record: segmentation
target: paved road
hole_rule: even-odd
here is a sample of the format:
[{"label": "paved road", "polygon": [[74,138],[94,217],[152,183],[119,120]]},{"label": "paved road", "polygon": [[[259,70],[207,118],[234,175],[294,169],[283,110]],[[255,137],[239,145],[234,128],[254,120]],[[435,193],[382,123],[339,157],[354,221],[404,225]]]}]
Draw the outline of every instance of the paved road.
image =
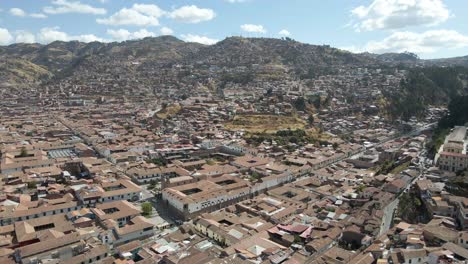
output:
[{"label": "paved road", "polygon": [[[405,134],[401,135],[397,135],[393,137],[388,138],[385,140],[377,144],[370,147],[370,148],[374,148],[380,146],[397,139],[400,138],[408,137],[418,135],[422,132],[432,127],[438,123],[432,123],[426,125],[422,127],[417,128]],[[366,152],[368,150],[366,147],[365,149],[357,153],[350,157],[345,157],[327,165],[317,168],[319,169],[330,166],[334,164],[336,164],[342,161],[350,158],[357,157],[362,154]],[[294,181],[298,181],[309,177],[311,176],[306,175],[305,176],[299,177],[294,180]]]},{"label": "paved road", "polygon": [[142,189],[142,195],[141,200],[144,201],[151,199],[154,197],[153,193],[147,189],[148,185],[147,184],[145,185],[140,185],[140,186]]},{"label": "paved road", "polygon": [[[421,162],[423,156],[425,159],[427,153],[425,149],[425,145],[423,145],[421,153],[418,154],[419,161],[419,172],[418,176],[414,177],[401,193],[399,193],[393,202],[390,203],[384,210],[384,215],[382,219],[382,223],[379,235],[381,235],[390,229],[392,225],[394,216],[398,208],[399,200],[404,193],[407,193],[416,182],[417,181],[422,178],[425,173],[427,169],[425,167],[423,162]],[[424,130],[422,130],[418,133],[420,133]]]}]

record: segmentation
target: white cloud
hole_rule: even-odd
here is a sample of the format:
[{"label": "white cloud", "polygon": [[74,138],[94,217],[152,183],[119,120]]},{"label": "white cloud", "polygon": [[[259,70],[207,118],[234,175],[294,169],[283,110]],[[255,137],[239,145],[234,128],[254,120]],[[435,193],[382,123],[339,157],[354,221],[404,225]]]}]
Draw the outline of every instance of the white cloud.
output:
[{"label": "white cloud", "polygon": [[170,28],[166,27],[162,27],[160,30],[161,34],[164,35],[171,35],[175,32]]},{"label": "white cloud", "polygon": [[42,28],[38,34],[37,33],[38,40],[39,42],[44,43],[49,43],[57,40],[62,41],[66,41],[70,40],[70,39],[67,33],[59,31],[58,28],[59,30],[58,26],[53,28]]},{"label": "white cloud", "polygon": [[29,14],[30,17],[37,18],[46,18],[48,17],[44,14],[40,13],[33,13]]},{"label": "white cloud", "polygon": [[245,24],[240,26],[243,31],[253,33],[265,33],[267,32],[263,25]]},{"label": "white cloud", "polygon": [[117,41],[124,41],[129,39],[131,34],[131,32],[127,31],[129,30],[121,29],[116,30],[108,29],[107,32],[112,38],[113,39]]},{"label": "white cloud", "polygon": [[133,33],[134,38],[136,39],[140,39],[148,37],[152,37],[156,36],[156,34],[145,29],[141,29],[141,30],[134,32]]},{"label": "white cloud", "polygon": [[450,12],[441,0],[375,0],[368,6],[360,6],[352,10],[351,13],[353,17],[357,18],[358,22],[352,23],[357,31],[371,31],[379,29],[397,29],[412,26],[429,26],[439,24],[447,20],[450,16]]},{"label": "white cloud", "polygon": [[77,35],[73,36],[74,35],[69,35],[65,32],[59,31],[59,27],[48,27],[46,28],[42,28],[39,33],[38,33],[36,38],[38,42],[45,43],[49,43],[55,41],[68,41],[75,40],[84,42],[88,42],[99,41],[103,42],[107,41],[103,39],[96,36],[92,34]]},{"label": "white cloud", "polygon": [[34,43],[36,42],[36,38],[34,34],[27,31],[21,31],[21,30],[15,32],[15,42],[18,43]]},{"label": "white cloud", "polygon": [[149,16],[160,17],[166,13],[165,11],[160,8],[156,5],[148,4],[135,4],[131,7],[135,10],[141,13]]},{"label": "white cloud", "polygon": [[11,15],[20,17],[24,17],[26,16],[26,12],[23,10],[19,8],[11,8],[9,11]]},{"label": "white cloud", "polygon": [[47,18],[47,16],[41,13],[33,13],[29,14],[27,13],[23,10],[19,8],[11,8],[9,11],[10,14],[14,16],[22,17],[26,17],[28,16],[34,18]]},{"label": "white cloud", "polygon": [[177,9],[176,9],[169,14],[169,17],[174,19],[177,21],[185,23],[198,23],[200,22],[212,20],[216,15],[214,11],[210,9],[204,8],[198,8],[198,7],[194,5],[189,5],[191,6],[183,6]]},{"label": "white cloud", "polygon": [[284,29],[278,32],[280,33],[277,34],[284,36],[290,36],[291,34],[288,30]]},{"label": "white cloud", "polygon": [[129,30],[122,29],[114,30],[110,29],[106,31],[112,38],[114,40],[119,41],[123,41],[133,39],[141,39],[147,37],[152,37],[156,36],[156,34],[145,29],[142,29],[138,31],[133,32],[127,31]]},{"label": "white cloud", "polygon": [[35,43],[37,42],[46,44],[57,40],[62,41],[70,41],[75,40],[83,42],[90,42],[97,41],[104,42],[109,41],[101,38],[100,38],[92,34],[74,35],[69,35],[68,33],[61,31],[59,27],[45,27],[40,30],[37,34],[22,30],[15,31],[12,35],[7,29],[0,28],[0,45],[5,45],[13,43]]},{"label": "white cloud", "polygon": [[353,52],[361,52],[366,51],[374,53],[399,52],[403,52],[407,51],[417,53],[431,53],[436,52],[442,49],[452,49],[468,47],[468,36],[463,35],[456,31],[452,30],[431,30],[422,33],[406,32],[396,32],[380,41],[370,41],[362,48],[351,47],[345,48]]},{"label": "white cloud", "polygon": [[13,37],[10,32],[6,29],[4,28],[0,28],[0,45],[4,45],[11,44],[12,41],[13,43]]},{"label": "white cloud", "polygon": [[70,36],[69,39],[72,40],[77,40],[83,42],[89,43],[90,42],[96,42],[94,41],[101,42],[107,42],[107,40],[103,39],[98,37],[93,34],[83,34],[85,35]]},{"label": "white cloud", "polygon": [[225,0],[226,2],[233,3],[241,3],[249,1],[247,0]]},{"label": "white cloud", "polygon": [[115,26],[125,25],[146,26],[155,26],[159,25],[159,18],[166,13],[156,5],[147,4],[135,4],[130,8],[124,8],[115,13],[109,17],[104,19],[96,19],[97,23]]},{"label": "white cloud", "polygon": [[188,42],[194,42],[203,44],[207,45],[211,45],[214,44],[218,42],[218,40],[209,38],[205,36],[196,35],[190,34],[182,34],[181,36],[183,40],[187,41]]},{"label": "white cloud", "polygon": [[107,13],[106,9],[94,7],[90,5],[81,3],[80,1],[57,0],[53,0],[52,3],[55,6],[47,6],[43,8],[43,12],[50,14],[55,14],[76,13],[102,15]]}]

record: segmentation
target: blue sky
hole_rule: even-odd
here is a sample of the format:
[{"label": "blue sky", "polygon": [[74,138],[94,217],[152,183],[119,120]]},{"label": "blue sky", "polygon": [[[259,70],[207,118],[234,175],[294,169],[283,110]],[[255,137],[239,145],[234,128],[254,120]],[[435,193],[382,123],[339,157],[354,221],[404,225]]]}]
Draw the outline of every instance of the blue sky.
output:
[{"label": "blue sky", "polygon": [[228,36],[237,35],[253,37],[290,37],[299,41],[314,44],[325,44],[355,52],[369,51],[375,53],[411,51],[425,58],[451,57],[468,55],[468,17],[465,13],[468,8],[468,1],[462,0],[169,0],[0,0],[0,45],[6,45],[18,42],[31,42],[48,43],[55,40],[106,41],[121,41],[165,34],[170,34],[184,40],[212,44]]}]

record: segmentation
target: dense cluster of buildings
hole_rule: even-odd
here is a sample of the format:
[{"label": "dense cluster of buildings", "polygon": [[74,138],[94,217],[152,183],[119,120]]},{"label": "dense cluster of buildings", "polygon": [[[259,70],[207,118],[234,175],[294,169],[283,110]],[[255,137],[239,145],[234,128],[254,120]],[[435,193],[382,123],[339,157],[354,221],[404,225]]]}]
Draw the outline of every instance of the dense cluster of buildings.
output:
[{"label": "dense cluster of buildings", "polygon": [[[92,103],[94,107],[67,105],[47,108],[48,112],[43,114],[18,106],[5,109],[0,120],[1,163],[0,230],[1,241],[0,258],[2,263],[186,263],[266,262],[275,263],[351,263],[365,260],[374,261],[409,255],[407,250],[368,255],[364,249],[375,246],[381,237],[395,231],[394,219],[400,197],[421,175],[418,161],[426,137],[400,136],[395,127],[367,127],[354,131],[346,141],[329,133],[326,142],[296,143],[278,143],[266,141],[257,146],[246,144],[245,132],[226,129],[224,124],[234,112],[231,104],[215,99],[191,98],[179,103],[181,109],[169,118],[156,116],[164,111],[142,107],[144,103],[113,99],[103,104]],[[382,173],[377,168],[391,161],[394,169],[403,166],[403,170],[388,170]],[[451,217],[459,211],[464,201],[446,203],[453,205]],[[149,203],[154,210],[149,215],[144,212],[142,203]]]},{"label": "dense cluster of buildings", "polygon": [[446,170],[452,172],[457,172],[465,170],[468,168],[468,138],[467,127],[460,126],[454,128],[451,132],[446,138],[443,145],[441,145],[436,157],[436,162],[441,169]]},{"label": "dense cluster of buildings", "polygon": [[[79,73],[30,91],[30,96],[20,96],[23,91],[0,103],[0,263],[161,263],[180,264],[267,263],[278,264],[313,263],[359,264],[386,263],[456,263],[468,260],[468,198],[454,191],[446,181],[468,166],[466,128],[458,127],[448,136],[434,162],[426,157],[427,128],[443,113],[443,109],[431,108],[425,119],[390,123],[381,114],[383,93],[395,90],[407,73],[403,70],[384,70],[377,68],[338,67],[335,73],[313,77],[293,78],[289,68],[272,64],[228,67],[240,58],[219,61],[217,57],[207,54],[196,63],[154,65],[149,62],[117,57],[81,69]],[[248,123],[248,116],[297,118],[302,133],[287,127],[275,133]],[[235,79],[252,72],[254,77],[247,84]],[[414,219],[406,215],[413,210],[425,211]],[[239,124],[246,128],[232,128],[235,117]]]}]

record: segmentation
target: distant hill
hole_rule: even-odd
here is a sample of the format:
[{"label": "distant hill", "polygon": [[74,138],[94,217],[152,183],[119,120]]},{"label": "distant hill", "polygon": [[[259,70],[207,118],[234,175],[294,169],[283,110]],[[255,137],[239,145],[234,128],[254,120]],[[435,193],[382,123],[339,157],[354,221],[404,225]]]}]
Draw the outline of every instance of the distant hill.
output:
[{"label": "distant hill", "polygon": [[46,45],[36,44],[15,44],[8,46],[0,47],[0,58],[12,58],[26,60],[38,65],[40,65],[55,73],[60,71],[72,65],[81,59],[93,56],[100,57],[125,58],[129,60],[144,57],[148,59],[159,60],[166,60],[170,61],[179,59],[191,52],[195,52],[203,45],[194,43],[186,43],[172,36],[162,36],[155,38],[146,38],[141,40],[120,42],[104,43],[97,42],[85,43],[74,41],[66,42],[60,41],[56,41]]},{"label": "distant hill", "polygon": [[436,59],[430,60],[430,62],[436,65],[441,66],[463,66],[468,67],[468,56],[464,56],[460,57],[448,58]]},{"label": "distant hill", "polygon": [[[380,63],[374,58],[352,53],[327,46],[310,45],[291,40],[287,40],[264,38],[251,38],[231,37],[210,46],[194,43],[185,42],[172,36],[162,36],[122,42],[102,43],[98,42],[84,43],[76,41],[65,42],[61,41],[56,41],[46,45],[37,44],[16,44],[0,47],[0,59],[7,60],[18,60],[25,61],[44,69],[50,74],[58,78],[73,74],[81,69],[85,68],[90,64],[96,65],[111,60],[119,60],[124,64],[136,60],[150,65],[161,64],[195,64],[199,61],[208,61],[213,65],[223,67],[250,66],[256,64],[286,65],[294,70],[296,74],[301,75],[311,74],[307,71],[312,67],[322,70],[326,68],[330,69],[336,66],[351,65],[371,66]],[[41,81],[42,75],[34,75],[37,81]],[[14,83],[18,80],[11,74],[11,82]],[[4,72],[4,81],[8,74]]]},{"label": "distant hill", "polygon": [[10,87],[16,86],[16,88],[26,87],[35,84],[37,84],[42,81],[48,80],[54,75],[46,69],[46,68],[41,66],[33,63],[27,60],[22,59],[18,58],[0,58],[0,82],[3,83],[3,86]]},{"label": "distant hill", "polygon": [[385,63],[396,63],[411,64],[424,63],[424,61],[419,58],[416,54],[408,52],[403,52],[405,53],[387,53],[381,54],[363,53],[363,55],[366,55],[373,58]]},{"label": "distant hill", "polygon": [[[102,43],[98,42],[84,43],[76,41],[65,42],[61,41],[56,41],[46,45],[36,44],[15,44],[7,46],[0,46],[0,59],[3,67],[9,66],[0,76],[0,85],[25,83],[36,84],[45,80],[54,80],[81,73],[92,69],[97,75],[101,71],[108,71],[110,63],[118,63],[120,69],[126,71],[135,70],[127,66],[136,62],[144,67],[151,67],[156,70],[165,65],[173,65],[177,64],[197,66],[199,62],[207,63],[213,66],[232,68],[241,66],[250,67],[254,65],[265,65],[285,68],[289,74],[295,78],[313,78],[320,75],[334,73],[341,67],[383,67],[404,64],[408,66],[420,64],[467,65],[468,57],[425,61],[410,53],[391,53],[378,55],[367,53],[357,54],[324,45],[314,45],[297,42],[291,39],[255,38],[229,37],[213,45],[204,45],[196,43],[185,42],[172,36],[160,36],[122,42]],[[26,79],[21,81],[22,74],[26,74]]]},{"label": "distant hill", "polygon": [[373,65],[379,62],[374,59],[327,46],[306,44],[291,40],[287,40],[267,38],[252,38],[230,37],[211,46],[206,46],[202,48],[189,59],[196,60],[207,60],[219,66],[248,66],[254,64],[267,64],[286,65],[298,70],[312,65],[325,67],[356,64],[357,65]]}]

